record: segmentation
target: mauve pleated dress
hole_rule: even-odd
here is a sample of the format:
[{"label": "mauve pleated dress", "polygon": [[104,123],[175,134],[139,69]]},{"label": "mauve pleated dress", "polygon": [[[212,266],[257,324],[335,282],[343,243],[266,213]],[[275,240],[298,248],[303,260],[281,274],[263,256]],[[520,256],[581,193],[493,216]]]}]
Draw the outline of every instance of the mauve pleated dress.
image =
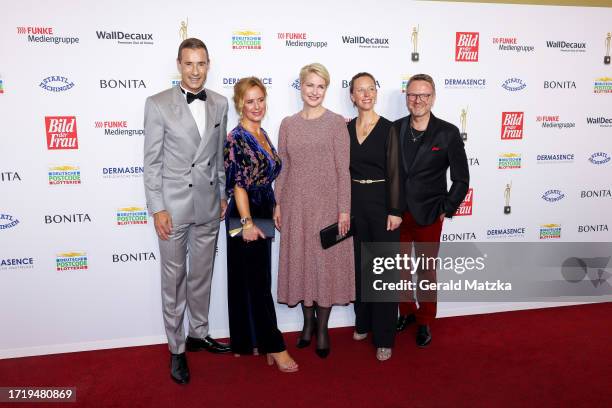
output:
[{"label": "mauve pleated dress", "polygon": [[280,125],[278,152],[282,160],[282,170],[275,184],[275,195],[281,209],[280,257],[278,275],[278,302],[293,306],[303,301],[306,306],[312,306],[314,302],[323,307],[347,304],[355,299],[355,281],[352,237],[324,251],[321,246],[319,232],[322,228],[337,222],[339,213],[350,213],[351,189],[349,168],[350,154],[350,141],[344,117],[327,110],[321,117],[309,120],[303,119],[299,113],[285,118]]}]

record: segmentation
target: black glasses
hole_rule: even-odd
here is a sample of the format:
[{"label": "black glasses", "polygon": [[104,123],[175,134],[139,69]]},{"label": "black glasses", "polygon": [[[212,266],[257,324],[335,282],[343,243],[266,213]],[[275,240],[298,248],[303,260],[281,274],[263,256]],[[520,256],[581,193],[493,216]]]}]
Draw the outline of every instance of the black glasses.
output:
[{"label": "black glasses", "polygon": [[418,94],[408,93],[407,96],[409,100],[413,102],[417,100],[417,99],[422,102],[428,102],[432,94]]}]

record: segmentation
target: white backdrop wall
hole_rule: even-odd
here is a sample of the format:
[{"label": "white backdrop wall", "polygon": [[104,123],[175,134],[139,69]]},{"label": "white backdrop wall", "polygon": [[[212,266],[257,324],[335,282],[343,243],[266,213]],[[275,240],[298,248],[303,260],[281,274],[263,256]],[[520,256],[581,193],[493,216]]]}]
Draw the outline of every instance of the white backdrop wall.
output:
[{"label": "white backdrop wall", "polygon": [[[375,3],[362,1],[259,2],[159,1],[53,2],[24,0],[5,2],[0,36],[0,112],[3,130],[0,139],[0,358],[165,342],[160,306],[159,255],[151,218],[140,215],[146,205],[142,183],[143,108],[146,97],[171,86],[177,79],[175,60],[182,20],[188,23],[188,34],[205,40],[213,62],[206,86],[231,98],[233,81],[243,76],[257,75],[269,86],[268,113],[263,125],[275,142],[281,118],[299,111],[301,103],[295,84],[300,67],[315,60],[326,65],[332,76],[325,106],[349,118],[357,114],[349,101],[347,82],[358,71],[370,71],[379,80],[378,112],[393,121],[406,114],[402,85],[411,74],[429,72],[437,82],[436,115],[459,125],[462,108],[467,110],[466,149],[471,162],[472,213],[444,223],[444,240],[488,241],[493,230],[516,229],[520,234],[495,236],[498,241],[539,241],[547,230],[560,241],[610,241],[610,193],[612,177],[612,66],[603,64],[606,34],[612,30],[612,9],[594,8],[464,4],[397,0]],[[221,237],[213,282],[211,335],[228,336],[225,243]],[[546,306],[542,304],[440,304],[440,316]],[[76,127],[61,129],[69,140],[78,139],[78,149],[50,149],[47,138],[53,136],[45,117],[64,117]],[[478,33],[477,61],[455,61],[457,32]],[[523,131],[520,139],[501,140],[503,112],[522,112]],[[301,310],[277,305],[279,325],[284,330],[297,330],[301,324]],[[333,309],[333,326],[352,325],[353,317],[351,306]],[[344,36],[382,39],[382,47],[366,47],[342,42]],[[411,62],[411,31],[418,25],[420,62]],[[233,36],[245,34],[259,49],[233,49]],[[512,182],[511,214],[503,215],[505,185]],[[133,40],[104,39],[114,32],[142,34]],[[500,169],[500,156],[512,153],[510,163],[521,168]],[[289,45],[285,38],[295,36],[315,46]],[[562,160],[539,160],[537,155],[565,155]],[[73,184],[52,184],[57,178],[81,181]],[[521,90],[506,90],[501,85],[512,77],[511,86]],[[558,40],[572,43],[570,47],[553,47]],[[231,111],[228,124],[236,125],[237,115]],[[514,46],[511,50],[500,49],[499,41]],[[278,245],[274,246],[274,284]],[[600,117],[609,123],[589,123]]]}]

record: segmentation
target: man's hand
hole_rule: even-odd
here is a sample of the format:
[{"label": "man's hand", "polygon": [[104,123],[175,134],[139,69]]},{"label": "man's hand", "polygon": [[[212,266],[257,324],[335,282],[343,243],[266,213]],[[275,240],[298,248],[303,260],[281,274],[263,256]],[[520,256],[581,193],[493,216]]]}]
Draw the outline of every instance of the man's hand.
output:
[{"label": "man's hand", "polygon": [[388,215],[387,220],[387,231],[393,231],[399,227],[402,222],[402,217],[400,217],[392,215]]},{"label": "man's hand", "polygon": [[446,215],[446,214],[444,211],[439,217],[439,219],[441,222],[445,220],[444,219]]},{"label": "man's hand", "polygon": [[170,215],[165,209],[154,214],[154,224],[158,237],[162,240],[168,240],[168,236],[171,232],[173,227],[172,224],[172,220]]},{"label": "man's hand", "polygon": [[228,206],[228,203],[226,199],[221,199],[220,202],[220,219],[224,219],[225,218],[225,214]]}]

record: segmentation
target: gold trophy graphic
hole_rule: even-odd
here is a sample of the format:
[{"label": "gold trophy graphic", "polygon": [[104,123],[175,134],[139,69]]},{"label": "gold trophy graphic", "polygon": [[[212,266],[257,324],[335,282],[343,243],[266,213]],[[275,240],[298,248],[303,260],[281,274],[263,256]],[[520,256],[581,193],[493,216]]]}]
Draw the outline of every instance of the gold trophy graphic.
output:
[{"label": "gold trophy graphic", "polygon": [[604,64],[609,65],[611,61],[610,52],[611,43],[612,35],[609,31],[605,39],[606,53],[606,55],[604,57]]},{"label": "gold trophy graphic", "polygon": [[181,21],[181,23],[179,31],[179,35],[182,41],[186,40],[188,37],[188,18],[187,16],[186,21]]},{"label": "gold trophy graphic", "polygon": [[411,34],[411,38],[413,46],[413,51],[411,55],[411,58],[413,62],[419,62],[418,44],[419,26],[415,26],[417,27],[413,27],[413,30]]},{"label": "gold trophy graphic", "polygon": [[460,134],[463,141],[467,141],[466,125],[467,127],[467,119],[468,107],[465,108],[461,110],[460,118],[461,132]]},{"label": "gold trophy graphic", "polygon": [[510,199],[512,183],[511,181],[510,183],[506,185],[504,193],[505,203],[504,210],[504,214],[510,214],[511,212]]}]

